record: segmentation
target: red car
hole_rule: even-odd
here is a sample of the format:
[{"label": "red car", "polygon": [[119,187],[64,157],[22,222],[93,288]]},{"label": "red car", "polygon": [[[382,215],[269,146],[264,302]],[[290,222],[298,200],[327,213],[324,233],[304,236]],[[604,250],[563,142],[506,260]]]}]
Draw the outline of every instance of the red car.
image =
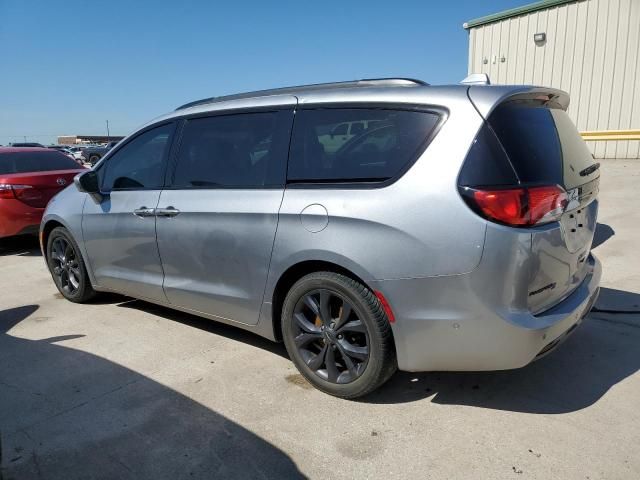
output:
[{"label": "red car", "polygon": [[0,147],[0,238],[14,235],[30,233],[37,234],[43,212],[50,199],[72,182],[75,175],[85,170],[69,157],[57,151],[45,148],[34,148]]}]

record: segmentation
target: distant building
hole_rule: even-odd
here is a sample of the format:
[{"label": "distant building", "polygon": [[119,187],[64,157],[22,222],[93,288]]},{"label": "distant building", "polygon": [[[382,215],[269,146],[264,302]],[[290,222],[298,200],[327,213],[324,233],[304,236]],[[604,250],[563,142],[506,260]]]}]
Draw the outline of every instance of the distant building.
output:
[{"label": "distant building", "polygon": [[123,139],[123,136],[106,136],[84,135],[73,135],[69,136],[58,136],[58,144],[63,145],[88,144],[103,143],[107,143],[113,141],[119,141]]},{"label": "distant building", "polygon": [[554,87],[569,92],[571,99],[568,113],[597,158],[640,158],[640,0],[545,0],[472,20],[464,24],[469,33],[469,73],[487,73],[494,84],[530,84]]}]

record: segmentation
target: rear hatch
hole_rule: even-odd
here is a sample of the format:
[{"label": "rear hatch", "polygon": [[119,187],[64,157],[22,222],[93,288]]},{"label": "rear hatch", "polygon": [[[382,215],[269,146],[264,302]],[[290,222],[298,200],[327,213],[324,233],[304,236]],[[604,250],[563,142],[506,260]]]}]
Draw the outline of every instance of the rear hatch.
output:
[{"label": "rear hatch", "polygon": [[[580,285],[588,272],[587,261],[595,231],[598,206],[599,167],[562,106],[554,101],[554,95],[522,95],[503,102],[490,114],[477,141],[485,143],[484,152],[475,154],[479,159],[468,158],[460,177],[460,184],[469,199],[469,192],[476,197],[473,206],[492,221],[530,230],[532,259],[528,291],[528,307],[534,313],[540,313],[561,301]],[[488,196],[486,192],[498,194],[501,210],[486,210],[486,204],[477,204]],[[515,206],[518,213],[511,218],[508,208]],[[502,197],[519,198],[510,205]]]}]

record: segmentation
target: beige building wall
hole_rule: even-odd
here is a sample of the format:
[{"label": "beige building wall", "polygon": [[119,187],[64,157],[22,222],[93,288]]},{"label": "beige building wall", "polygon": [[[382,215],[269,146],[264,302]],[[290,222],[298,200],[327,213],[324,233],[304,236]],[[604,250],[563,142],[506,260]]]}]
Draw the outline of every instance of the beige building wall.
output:
[{"label": "beige building wall", "polygon": [[75,136],[58,136],[57,139],[57,143],[60,145],[74,145],[79,142],[77,142],[77,137]]},{"label": "beige building wall", "polygon": [[[572,100],[568,112],[585,138],[607,138],[611,140],[587,142],[596,158],[640,158],[640,0],[580,0],[469,28],[469,73],[487,73],[494,84],[531,84],[555,87],[569,92]],[[546,41],[540,45],[534,42],[534,33],[546,33]]]}]

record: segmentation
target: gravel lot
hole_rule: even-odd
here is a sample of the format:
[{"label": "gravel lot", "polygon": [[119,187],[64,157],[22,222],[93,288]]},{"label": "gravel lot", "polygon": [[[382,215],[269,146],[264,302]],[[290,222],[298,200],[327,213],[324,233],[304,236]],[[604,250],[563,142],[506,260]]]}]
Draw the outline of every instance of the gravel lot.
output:
[{"label": "gravel lot", "polygon": [[23,238],[0,241],[0,405],[1,471],[2,479],[149,478],[309,478],[558,479],[640,479],[640,312],[640,285],[640,220],[637,198],[640,181],[640,163],[629,159],[602,162],[601,209],[595,251],[604,264],[603,292],[595,311],[558,351],[521,370],[491,373],[399,373],[380,391],[358,402],[338,400],[312,389],[295,371],[282,347],[245,332],[139,301],[111,295],[91,305],[74,305],[60,298],[46,270],[35,241]]}]

